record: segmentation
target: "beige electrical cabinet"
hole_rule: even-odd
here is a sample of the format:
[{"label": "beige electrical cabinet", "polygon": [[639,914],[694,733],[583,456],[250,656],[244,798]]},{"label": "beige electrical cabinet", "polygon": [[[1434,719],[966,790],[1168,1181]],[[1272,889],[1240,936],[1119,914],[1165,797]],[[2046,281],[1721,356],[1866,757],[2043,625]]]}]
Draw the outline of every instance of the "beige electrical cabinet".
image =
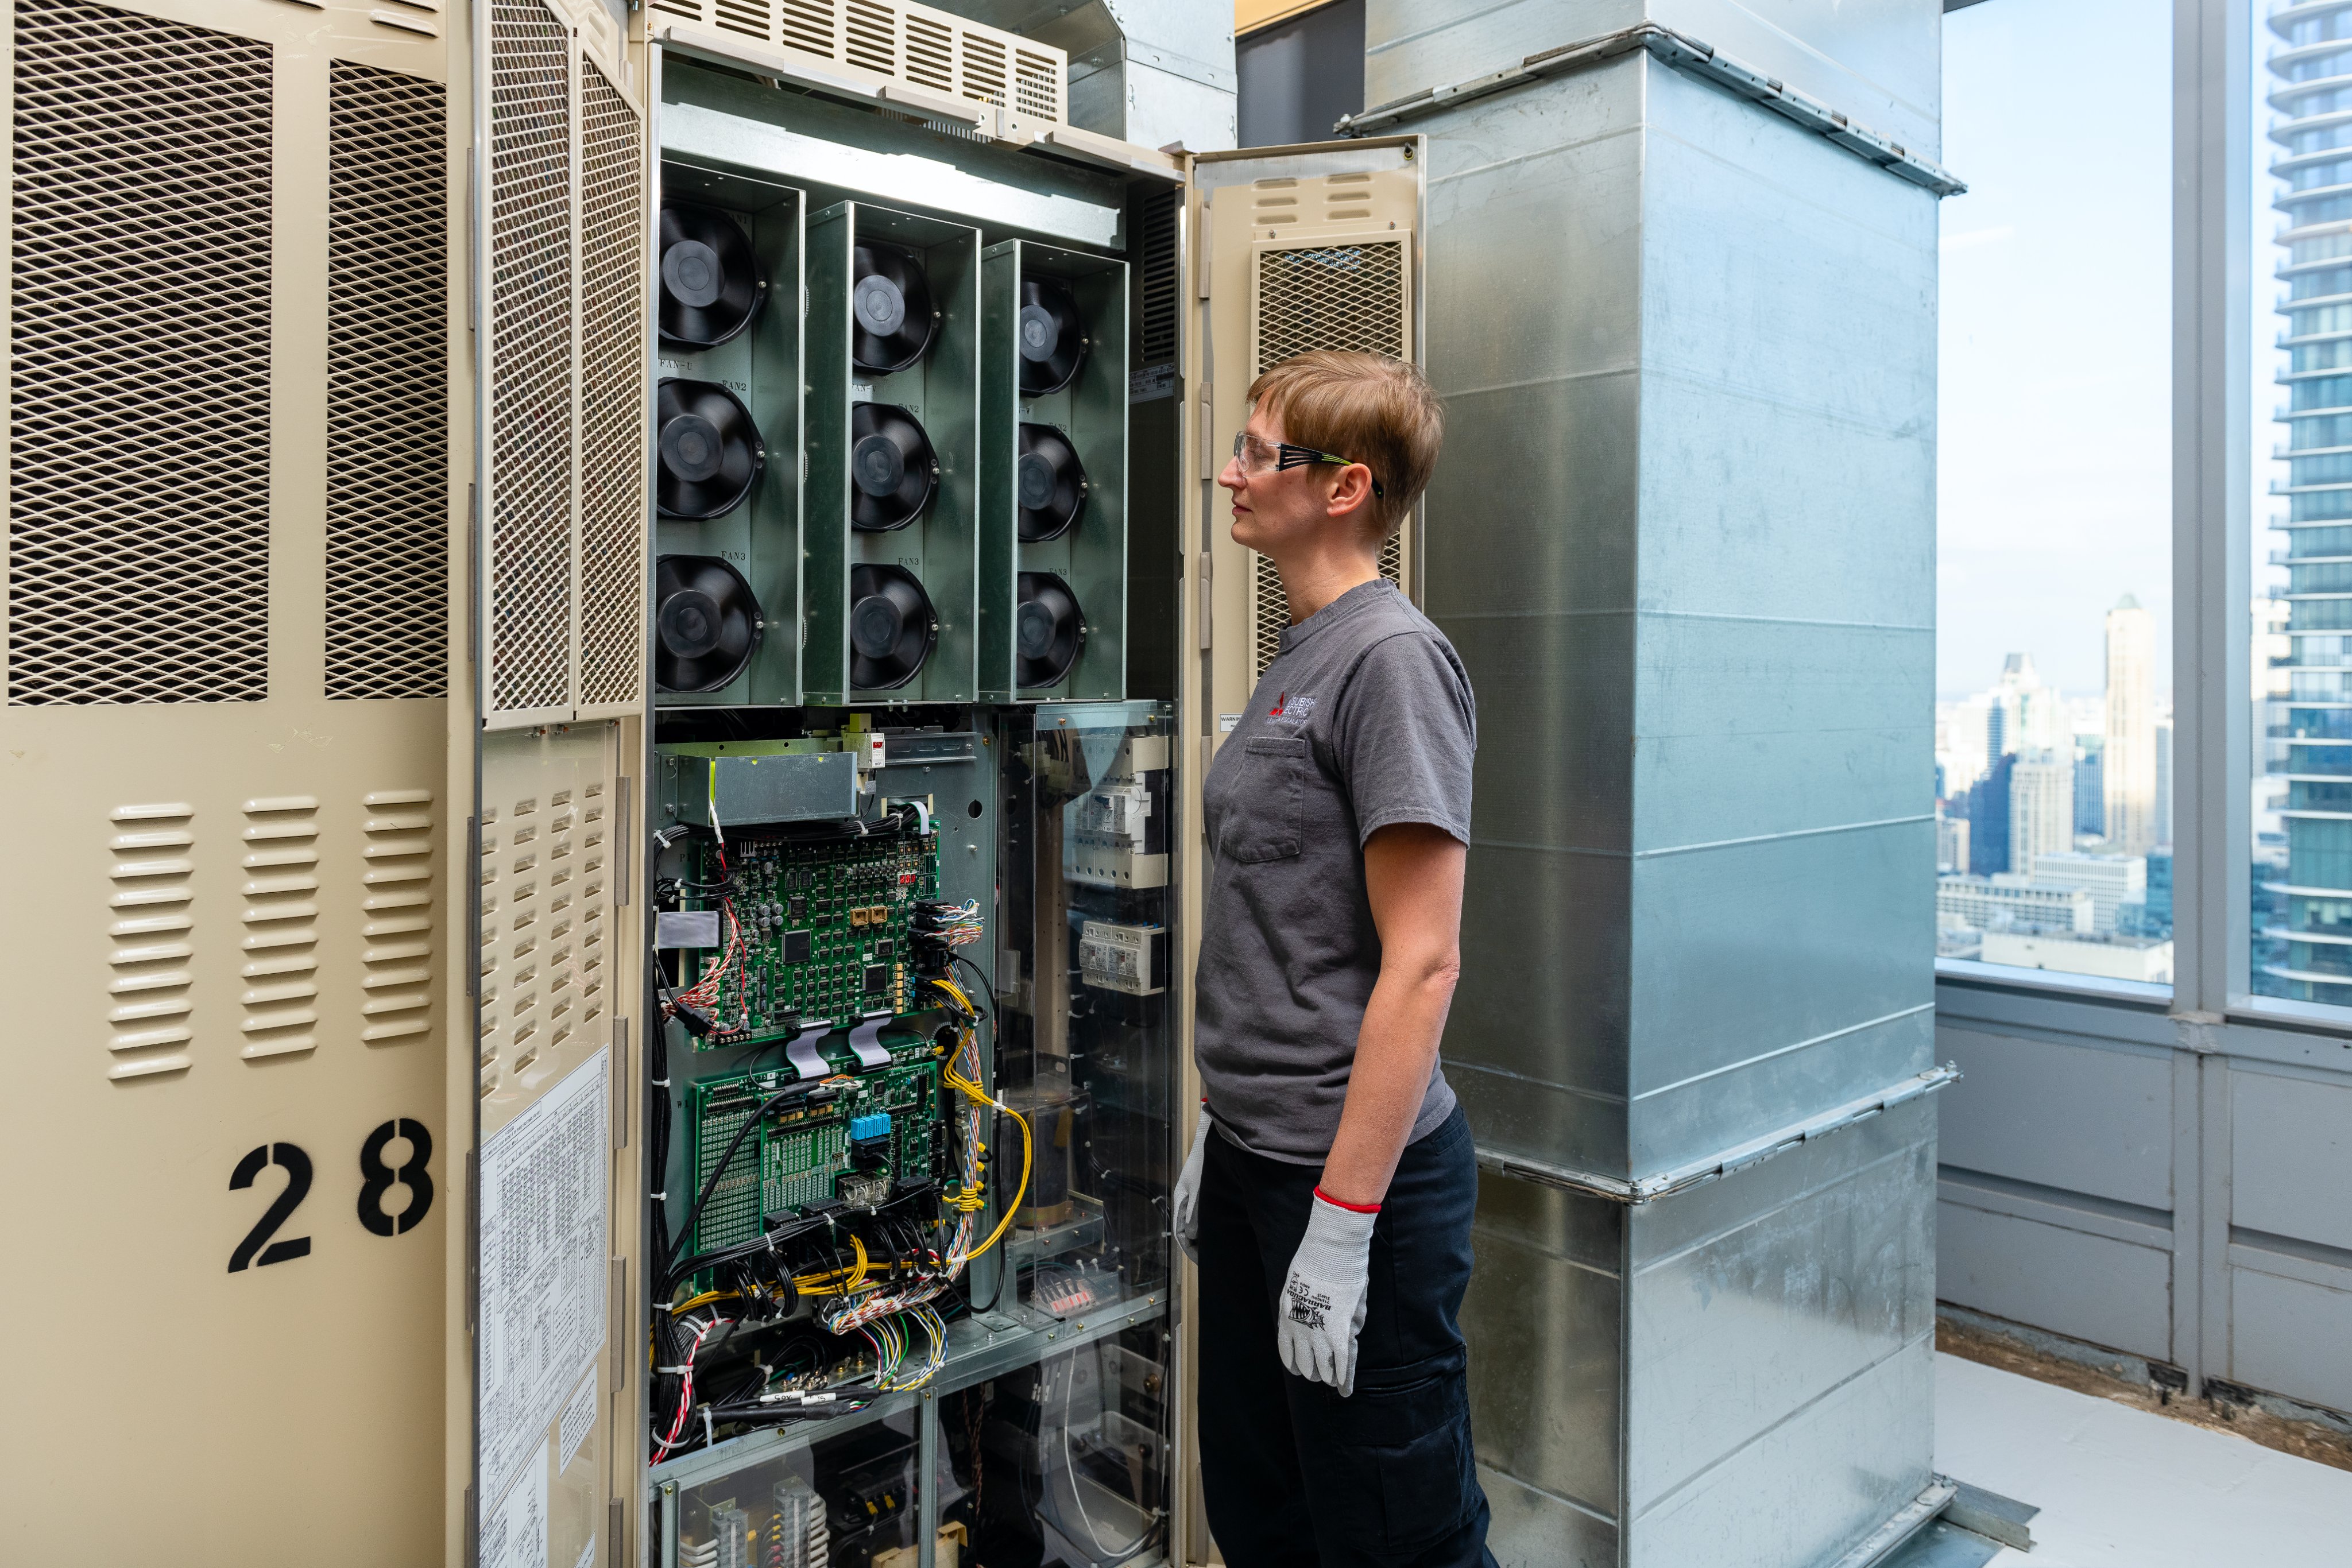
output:
[{"label": "beige electrical cabinet", "polygon": [[[1413,138],[1202,155],[1125,146],[1068,124],[1060,51],[901,0],[142,0],[115,6],[28,0],[12,13],[5,758],[9,941],[26,977],[6,1138],[20,1374],[6,1557],[379,1564],[943,1564],[1014,1547],[1069,1564],[1206,1561],[1189,1445],[1183,1261],[1168,1245],[1165,1197],[1190,1134],[1189,980],[1200,894],[1199,778],[1284,623],[1278,581],[1228,538],[1216,477],[1257,371],[1317,346],[1418,356],[1422,177]],[[863,1324],[843,1315],[876,1277],[905,1305]],[[754,270],[749,306],[696,267]],[[1415,528],[1385,567],[1413,587]]]}]

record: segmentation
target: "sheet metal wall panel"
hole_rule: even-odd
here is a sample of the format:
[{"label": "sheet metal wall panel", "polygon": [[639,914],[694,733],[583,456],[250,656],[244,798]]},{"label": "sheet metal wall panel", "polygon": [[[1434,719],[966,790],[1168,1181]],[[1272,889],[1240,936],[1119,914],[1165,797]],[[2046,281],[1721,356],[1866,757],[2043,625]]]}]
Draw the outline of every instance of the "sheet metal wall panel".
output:
[{"label": "sheet metal wall panel", "polygon": [[1936,1291],[1943,1301],[2076,1339],[2163,1361],[2172,1360],[2169,1301],[2171,1258],[2168,1251],[1948,1200],[1938,1206]]},{"label": "sheet metal wall panel", "polygon": [[1628,1007],[1625,976],[1630,967],[1630,862],[1622,857],[1507,848],[1475,842],[1468,855],[1463,927],[1464,975],[1444,1041],[1445,1070],[1483,1147],[1590,1171],[1627,1175],[1627,1124],[1624,1107]]},{"label": "sheet metal wall panel", "polygon": [[1831,1563],[1919,1494],[1932,1474],[1933,1343],[1926,1335],[1824,1396],[1646,1511],[1629,1517],[1626,1568],[1818,1568]]},{"label": "sheet metal wall panel", "polygon": [[1834,106],[1853,120],[1894,140],[1931,162],[1940,160],[1940,21],[1946,0],[1874,0],[1864,5],[1843,0],[1656,0],[1648,6],[1650,19],[1698,38],[1751,68]]},{"label": "sheet metal wall panel", "polygon": [[[1499,608],[1454,613],[1431,609],[1469,671],[1478,697],[1480,723],[1474,778],[1474,840],[1507,851],[1579,851],[1624,856],[1632,849],[1634,757],[1626,738],[1633,733],[1635,678],[1631,610],[1546,612]],[[1481,528],[1478,549],[1465,552],[1486,563],[1516,562],[1509,539],[1489,546]],[[1433,559],[1432,577],[1457,580],[1469,574],[1465,562],[1438,567]]]},{"label": "sheet metal wall panel", "polygon": [[1367,0],[1366,104],[1374,106],[1508,66],[1534,52],[1576,42],[1650,20],[1684,32],[1827,103],[1931,161],[1940,156],[1940,0],[1877,0],[1864,6],[1834,0],[1774,0],[1769,6],[1727,0]]},{"label": "sheet metal wall panel", "polygon": [[1942,1159],[1946,1166],[2161,1210],[2170,1209],[2173,1095],[2170,1053],[2033,1040],[1945,1024],[1937,1030],[1937,1053],[1958,1064],[1964,1077],[1944,1095]]},{"label": "sheet metal wall panel", "polygon": [[1459,1318],[1471,1348],[1470,1378],[1473,1427],[1481,1464],[1607,1520],[1614,1520],[1619,1491],[1624,1210],[1612,1203],[1483,1172],[1473,1236],[1479,1265]]},{"label": "sheet metal wall panel", "polygon": [[2352,1251],[2352,1082],[2267,1073],[2236,1067],[2231,1074],[2231,1221],[2233,1226]]},{"label": "sheet metal wall panel", "polygon": [[[1477,104],[1443,120],[1430,142],[1427,329],[1429,374],[1449,401],[1452,449],[1431,490],[1423,602],[1460,652],[1481,698],[1478,809],[1465,896],[1465,976],[1445,1042],[1450,1073],[1487,1146],[1587,1167],[1624,1173],[1625,977],[1628,968],[1631,794],[1638,457],[1637,397],[1641,83],[1629,61],[1557,90]],[[1555,278],[1545,310],[1496,312],[1494,298],[1522,297],[1532,278]]]},{"label": "sheet metal wall panel", "polygon": [[1661,1169],[1773,1131],[1926,1069],[1932,1051],[1930,986],[1920,956],[1932,952],[1932,915],[1916,872],[1930,863],[1932,824],[1922,822],[1760,841],[1637,861],[1633,873],[1630,1148],[1637,1173]]},{"label": "sheet metal wall panel", "polygon": [[1932,647],[1935,599],[1934,517],[1937,245],[1937,205],[1916,188],[1721,89],[1654,61],[1648,66],[1639,329],[1643,379],[1642,605],[1646,611],[1724,614],[1813,624],[1824,632],[1904,631]]},{"label": "sheet metal wall panel", "polygon": [[1500,1568],[1618,1568],[1620,1532],[1612,1522],[1581,1511],[1565,1500],[1482,1464],[1476,1472],[1491,1509],[1487,1547]]},{"label": "sheet metal wall panel", "polygon": [[1626,1509],[1634,1518],[1854,1378],[1933,1333],[1935,1106],[1917,1100],[1840,1134],[1721,1180],[1633,1210],[1627,1353],[1630,1387],[1640,1419],[1628,1437]]},{"label": "sheet metal wall panel", "polygon": [[1379,105],[1443,84],[1464,80],[1515,63],[1528,54],[1632,26],[1647,18],[1643,0],[1366,0],[1366,104]]},{"label": "sheet metal wall panel", "polygon": [[[2352,1290],[2261,1269],[2240,1266],[2231,1269],[2231,1322],[2228,1376],[2235,1382],[2344,1411],[2352,1411]],[[2330,1270],[2347,1285],[2352,1285],[2352,1271]],[[2232,1247],[2233,1259],[2249,1249]]]},{"label": "sheet metal wall panel", "polygon": [[[1917,699],[1933,680],[1933,636],[1904,629],[1838,626],[1737,616],[1643,617],[1636,668],[1642,712],[1633,765],[1634,843],[1643,850],[1827,830],[1922,817],[1919,802],[1932,799],[1932,727]],[[1824,732],[1821,716],[1826,707],[1843,711],[1843,726]],[[1910,987],[1924,1000],[1925,983],[1915,977]],[[1690,679],[1688,671],[1731,672]]]}]

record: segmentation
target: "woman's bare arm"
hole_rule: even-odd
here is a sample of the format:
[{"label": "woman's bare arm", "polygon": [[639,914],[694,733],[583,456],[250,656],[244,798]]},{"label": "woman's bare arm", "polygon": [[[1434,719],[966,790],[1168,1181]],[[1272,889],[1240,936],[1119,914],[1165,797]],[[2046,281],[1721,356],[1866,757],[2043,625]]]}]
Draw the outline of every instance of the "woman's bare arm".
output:
[{"label": "woman's bare arm", "polygon": [[1319,1183],[1322,1192],[1343,1204],[1368,1206],[1381,1202],[1421,1108],[1459,973],[1459,931],[1467,848],[1447,831],[1429,824],[1398,823],[1375,831],[1364,847],[1366,889],[1382,949],[1379,977],[1365,1009],[1340,1124]]}]

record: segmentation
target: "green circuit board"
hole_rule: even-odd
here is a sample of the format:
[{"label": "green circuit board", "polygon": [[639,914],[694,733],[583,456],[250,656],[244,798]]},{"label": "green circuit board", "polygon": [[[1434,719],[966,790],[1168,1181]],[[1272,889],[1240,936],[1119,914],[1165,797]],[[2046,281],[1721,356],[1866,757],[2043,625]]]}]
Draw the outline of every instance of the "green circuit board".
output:
[{"label": "green circuit board", "polygon": [[[745,944],[744,961],[723,979],[718,1016],[728,1028],[694,1040],[696,1050],[717,1049],[795,1033],[820,1020],[841,1026],[877,1012],[908,1012],[908,927],[915,904],[938,898],[938,837],[877,836],[816,841],[731,836],[726,850],[727,871],[735,888],[734,909]],[[720,880],[719,846],[704,843],[698,877],[713,886]],[[688,901],[686,907],[717,907],[715,901]],[[715,951],[703,956],[705,968],[719,959]]]},{"label": "green circuit board", "polygon": [[[758,1237],[764,1218],[788,1215],[797,1208],[845,1197],[843,1178],[881,1180],[887,1186],[937,1176],[944,1168],[940,1060],[929,1037],[902,1027],[887,1031],[880,1042],[890,1053],[890,1065],[867,1070],[850,1082],[820,1090],[821,1102],[793,1102],[770,1113],[730,1163],[696,1225],[690,1246],[695,1252],[711,1251]],[[799,1080],[787,1069],[709,1078],[688,1086],[687,1107],[691,1184],[697,1193],[744,1121],[766,1097]],[[882,1167],[860,1172],[852,1158],[851,1129],[857,1118],[880,1115],[890,1119]],[[822,1044],[828,1064],[845,1076],[857,1071],[845,1035],[835,1034]]]}]

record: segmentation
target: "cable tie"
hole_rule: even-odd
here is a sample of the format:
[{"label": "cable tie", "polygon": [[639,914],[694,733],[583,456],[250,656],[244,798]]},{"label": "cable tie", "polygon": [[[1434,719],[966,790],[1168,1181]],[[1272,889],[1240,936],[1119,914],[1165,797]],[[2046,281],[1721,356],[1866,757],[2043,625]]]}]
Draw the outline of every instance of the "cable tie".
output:
[{"label": "cable tie", "polygon": [[648,1195],[651,1199],[657,1201],[667,1201],[667,1196],[666,1192],[653,1192]]},{"label": "cable tie", "polygon": [[706,1404],[701,1407],[706,1432],[706,1447],[715,1447],[715,1436],[713,1428],[713,1418],[710,1406]]},{"label": "cable tie", "polygon": [[690,1364],[667,1366],[657,1365],[652,1369],[656,1375],[684,1375],[691,1373],[692,1368]]}]

